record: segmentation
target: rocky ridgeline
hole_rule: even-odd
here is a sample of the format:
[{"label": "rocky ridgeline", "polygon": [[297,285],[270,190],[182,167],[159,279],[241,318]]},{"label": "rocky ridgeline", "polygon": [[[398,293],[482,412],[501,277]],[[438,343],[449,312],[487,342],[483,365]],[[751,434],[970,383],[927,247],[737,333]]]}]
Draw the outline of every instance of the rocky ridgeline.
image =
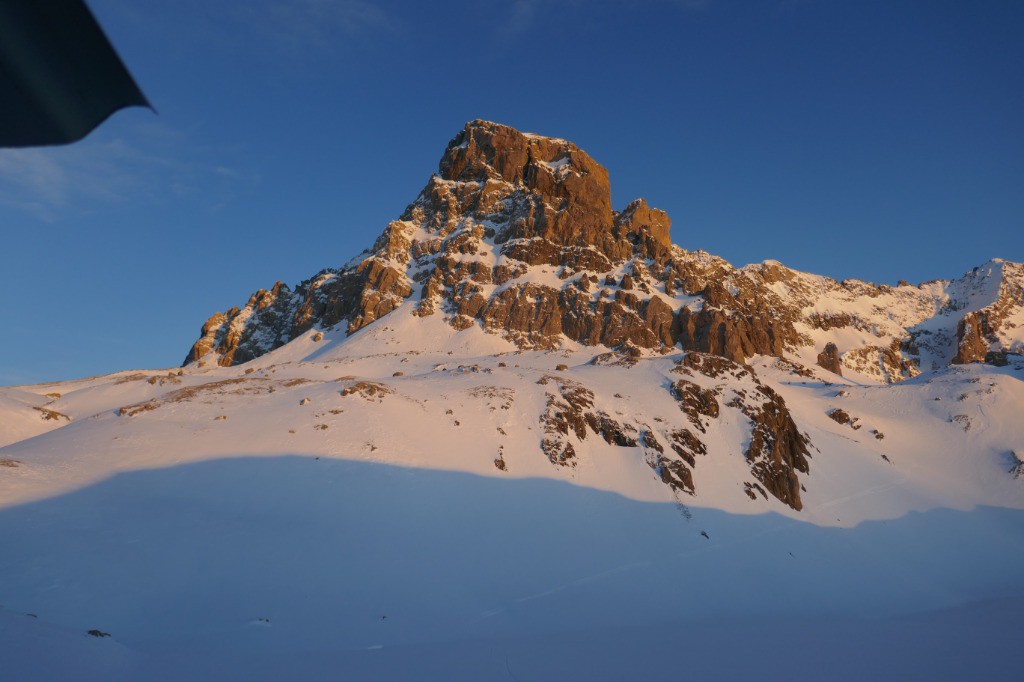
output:
[{"label": "rocky ridgeline", "polygon": [[[735,270],[724,261],[701,253],[691,254],[671,245],[668,216],[639,198],[620,212],[612,211],[607,171],[572,143],[525,134],[505,126],[475,120],[449,143],[437,173],[399,219],[389,224],[369,252],[343,268],[325,270],[292,290],[281,282],[252,296],[246,306],[210,317],[185,364],[210,357],[223,366],[245,362],[283,344],[315,325],[324,328],[342,325],[351,334],[412,298],[418,315],[444,314],[456,330],[478,324],[527,348],[555,348],[566,337],[587,345],[603,345],[636,353],[642,349],[661,351],[676,346],[718,354],[740,361],[756,353],[779,354],[798,340],[791,317],[769,293],[746,289],[731,294],[720,281]],[[560,287],[539,283],[528,275],[538,266],[557,271]],[[696,304],[677,312],[679,297],[697,297]]]},{"label": "rocky ridgeline", "polygon": [[400,218],[388,225],[370,250],[341,268],[325,270],[293,289],[281,283],[253,295],[245,306],[211,316],[186,359],[230,366],[251,360],[314,328],[344,328],[350,335],[409,301],[418,316],[442,314],[456,331],[477,325],[524,348],[556,349],[566,338],[587,345],[602,345],[635,355],[679,348],[721,356],[740,363],[757,354],[797,357],[837,373],[855,372],[885,381],[898,381],[949,362],[999,361],[1007,353],[1024,349],[1021,309],[1024,302],[1024,267],[995,260],[960,280],[893,287],[850,280],[842,282],[794,271],[772,261],[739,269],[707,253],[682,249],[671,244],[669,216],[638,198],[619,213],[612,209],[607,171],[573,143],[524,133],[487,121],[472,121],[447,146],[436,173]]}]

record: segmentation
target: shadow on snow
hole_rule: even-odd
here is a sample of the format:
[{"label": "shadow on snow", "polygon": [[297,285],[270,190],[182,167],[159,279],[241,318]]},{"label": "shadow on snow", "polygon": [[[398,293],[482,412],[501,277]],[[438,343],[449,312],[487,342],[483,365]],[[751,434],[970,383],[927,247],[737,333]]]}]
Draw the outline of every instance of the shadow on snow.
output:
[{"label": "shadow on snow", "polygon": [[[358,675],[409,676],[435,668],[440,679],[464,668],[471,678],[525,679],[695,673],[704,677],[771,668],[770,678],[811,679],[833,660],[846,659],[851,680],[868,674],[978,672],[997,677],[1022,630],[1019,619],[999,619],[1024,607],[1024,512],[1004,509],[936,510],[844,529],[819,527],[773,514],[746,517],[697,507],[687,519],[675,505],[647,503],[550,479],[512,479],[353,461],[285,455],[276,457],[240,457],[122,474],[69,494],[0,511],[0,599],[4,614],[34,612],[40,620],[77,633],[100,628],[132,652],[133,675],[200,678],[221,664],[266,679],[342,670]],[[18,670],[28,660],[7,646],[0,663]],[[877,656],[855,657],[855,648],[889,651],[885,671]]]}]

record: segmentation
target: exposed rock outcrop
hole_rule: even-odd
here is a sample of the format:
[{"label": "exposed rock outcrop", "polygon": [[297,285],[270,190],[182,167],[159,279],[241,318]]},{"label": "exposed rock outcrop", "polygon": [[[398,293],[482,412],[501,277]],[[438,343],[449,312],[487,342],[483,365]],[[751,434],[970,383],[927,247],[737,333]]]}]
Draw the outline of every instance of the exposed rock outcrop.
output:
[{"label": "exposed rock outcrop", "polygon": [[953,364],[966,364],[974,362],[984,362],[989,349],[989,342],[985,336],[984,314],[979,312],[971,312],[964,316],[957,324],[957,342],[956,353],[952,360]]},{"label": "exposed rock outcrop", "polygon": [[828,342],[822,352],[817,357],[817,364],[823,368],[838,375],[842,375],[842,368],[841,361],[837,345],[833,342]]},{"label": "exposed rock outcrop", "polygon": [[760,385],[757,391],[765,397],[761,404],[747,404],[740,408],[749,417],[753,425],[750,444],[747,449],[746,456],[753,474],[773,496],[796,510],[802,509],[803,505],[800,496],[800,482],[796,472],[809,472],[807,440],[797,427],[782,398],[768,386]]},{"label": "exposed rock outcrop", "polygon": [[574,436],[579,441],[584,441],[589,431],[603,438],[608,444],[623,447],[637,447],[637,429],[627,424],[620,423],[603,411],[594,409],[594,393],[575,381],[546,375],[538,382],[555,389],[546,393],[546,410],[540,417],[540,424],[544,435],[541,441],[541,449],[553,464],[576,467],[576,452],[570,436]]},{"label": "exposed rock outcrop", "polygon": [[[595,436],[611,446],[642,449],[647,463],[667,485],[682,494],[695,494],[699,485],[697,472],[703,457],[743,456],[754,481],[747,487],[773,497],[797,510],[802,508],[799,474],[809,472],[807,439],[797,428],[782,397],[758,379],[752,368],[717,356],[692,351],[679,360],[671,372],[680,376],[667,386],[681,413],[675,418],[657,418],[650,423],[618,418],[598,406],[600,399],[593,390],[575,380],[553,374],[544,375],[537,383],[544,387],[546,406],[538,418],[541,435],[539,447],[554,465],[575,468]],[[749,429],[743,450],[710,452],[705,440],[726,409],[738,412],[730,419],[749,423]],[[630,364],[617,362],[615,357],[597,356],[595,363]]]},{"label": "exposed rock outcrop", "polygon": [[[688,381],[676,382],[671,389],[693,425],[703,433],[705,429],[701,418],[719,418],[719,402],[714,397],[716,393],[730,393],[732,397],[724,403],[726,407],[739,410],[751,423],[750,438],[744,455],[753,475],[771,495],[797,510],[802,509],[801,488],[798,472],[809,472],[807,439],[798,429],[782,397],[758,379],[752,368],[721,357],[696,353],[688,353],[674,370],[691,377],[698,375],[721,381],[713,390],[703,389]],[[684,439],[694,440],[694,435],[684,430]]]}]

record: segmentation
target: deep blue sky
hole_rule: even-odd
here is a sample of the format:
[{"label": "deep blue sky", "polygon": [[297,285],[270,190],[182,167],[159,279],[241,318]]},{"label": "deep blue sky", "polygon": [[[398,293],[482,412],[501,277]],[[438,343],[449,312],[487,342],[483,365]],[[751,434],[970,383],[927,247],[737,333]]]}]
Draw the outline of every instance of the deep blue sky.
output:
[{"label": "deep blue sky", "polygon": [[609,169],[617,208],[639,195],[670,213],[674,241],[687,249],[705,249],[739,265],[771,258],[803,271],[882,282],[955,277],[992,257],[1024,261],[1024,3],[1019,1],[861,0],[563,0],[400,2],[393,0],[249,0],[243,3],[196,0],[90,0],[90,5],[159,115],[140,109],[119,112],[83,142],[62,149],[0,150],[0,210],[4,333],[0,335],[0,385],[180,363],[210,313],[245,303],[248,294],[279,279],[294,284],[324,267],[339,265],[364,248],[422,189],[448,141],[468,119],[483,118],[574,141]]}]

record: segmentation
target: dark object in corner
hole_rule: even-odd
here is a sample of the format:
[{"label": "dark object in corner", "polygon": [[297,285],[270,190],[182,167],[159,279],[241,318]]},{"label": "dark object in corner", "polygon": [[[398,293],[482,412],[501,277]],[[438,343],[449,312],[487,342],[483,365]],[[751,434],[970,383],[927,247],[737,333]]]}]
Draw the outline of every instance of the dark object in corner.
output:
[{"label": "dark object in corner", "polygon": [[0,0],[0,147],[21,147],[66,144],[80,140],[116,111],[129,106],[151,106],[123,64],[83,0]]}]

